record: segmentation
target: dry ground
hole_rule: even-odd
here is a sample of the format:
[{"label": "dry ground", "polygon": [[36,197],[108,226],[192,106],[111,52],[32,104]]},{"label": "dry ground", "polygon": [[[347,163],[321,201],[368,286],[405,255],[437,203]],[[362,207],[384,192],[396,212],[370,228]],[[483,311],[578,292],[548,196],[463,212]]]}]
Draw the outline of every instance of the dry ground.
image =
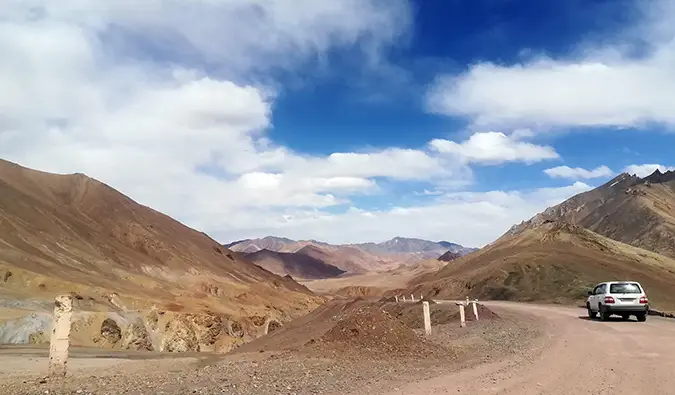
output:
[{"label": "dry ground", "polygon": [[[177,394],[192,393],[213,394],[353,394],[382,393],[422,379],[430,379],[461,369],[527,352],[539,334],[539,321],[526,313],[513,314],[506,310],[500,310],[498,319],[471,322],[466,328],[459,328],[458,323],[435,325],[433,337],[424,340],[419,330],[414,331],[384,312],[375,326],[367,319],[371,309],[379,309],[380,303],[358,301],[349,305],[333,305],[316,314],[313,321],[319,324],[330,316],[337,317],[333,324],[307,330],[307,323],[275,332],[268,338],[261,338],[228,355],[189,355],[158,358],[157,354],[147,353],[147,361],[131,360],[127,354],[122,359],[110,358],[102,366],[83,370],[76,367],[80,362],[73,362],[73,374],[62,382],[50,381],[41,383],[40,377],[46,369],[46,357],[30,355],[24,350],[1,350],[2,357],[33,359],[32,375],[20,370],[26,363],[1,368],[0,394],[70,394],[74,393],[91,394]],[[392,328],[398,332],[378,342],[378,337]],[[407,351],[406,358],[395,357],[402,347]],[[417,355],[420,350],[434,355]],[[354,328],[362,332],[354,336]]]}]

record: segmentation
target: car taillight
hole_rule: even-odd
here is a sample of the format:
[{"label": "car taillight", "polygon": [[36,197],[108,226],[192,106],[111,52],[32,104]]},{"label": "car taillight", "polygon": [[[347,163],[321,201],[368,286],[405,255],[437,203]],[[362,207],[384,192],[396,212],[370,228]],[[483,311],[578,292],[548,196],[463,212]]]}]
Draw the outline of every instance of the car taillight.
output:
[{"label": "car taillight", "polygon": [[615,303],[615,301],[613,297],[611,296],[606,296],[604,299],[604,303],[607,304],[611,304]]},{"label": "car taillight", "polygon": [[648,302],[648,298],[643,296],[643,297],[640,298],[639,302],[642,304],[647,304]]}]

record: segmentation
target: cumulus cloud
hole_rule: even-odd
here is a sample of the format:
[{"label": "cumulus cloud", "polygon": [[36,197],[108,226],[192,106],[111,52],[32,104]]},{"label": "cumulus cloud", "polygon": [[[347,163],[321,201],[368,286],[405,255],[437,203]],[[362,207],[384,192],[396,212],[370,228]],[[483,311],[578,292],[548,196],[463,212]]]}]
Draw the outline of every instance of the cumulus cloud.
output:
[{"label": "cumulus cloud", "polygon": [[[341,214],[330,214],[315,210],[295,210],[280,214],[260,217],[256,227],[237,234],[248,238],[263,234],[272,234],[295,238],[306,238],[306,229],[312,229],[312,237],[339,243],[360,242],[364,240],[385,240],[399,235],[403,229],[408,236],[420,236],[435,240],[451,240],[467,246],[482,246],[492,241],[508,230],[512,225],[530,217],[550,206],[557,204],[574,195],[593,188],[582,182],[576,182],[571,185],[559,188],[543,188],[526,191],[455,192],[438,195],[429,204],[404,207],[394,207],[387,210],[371,211],[353,208]],[[235,234],[224,233],[220,236],[224,239],[235,239]],[[336,232],[335,229],[349,229],[349,232]]]},{"label": "cumulus cloud", "polygon": [[[479,246],[549,203],[587,186],[578,183],[568,189],[480,194],[447,194],[448,190],[471,181],[470,163],[534,162],[558,157],[552,148],[519,141],[530,134],[526,131],[508,137],[499,133],[477,133],[462,143],[439,139],[420,149],[390,148],[309,156],[274,143],[267,135],[280,86],[272,77],[278,71],[300,70],[308,62],[322,62],[330,51],[339,48],[358,49],[365,64],[376,66],[385,50],[405,34],[412,14],[405,0],[278,0],[145,1],[141,3],[124,0],[78,1],[12,0],[3,3],[3,17],[0,22],[0,157],[42,170],[63,173],[83,172],[106,183],[141,202],[222,239],[278,234],[338,241],[340,237],[356,241],[393,236],[402,232],[460,241]],[[354,196],[378,193],[382,177],[395,182],[424,181],[434,187],[427,205],[368,212],[355,207],[340,214],[328,207],[353,205]]]},{"label": "cumulus cloud", "polygon": [[643,164],[639,165],[635,163],[634,165],[630,165],[624,168],[623,172],[641,177],[645,177],[650,175],[657,170],[662,172],[671,171],[675,171],[675,167],[670,166],[666,166],[658,164]]},{"label": "cumulus cloud", "polygon": [[608,177],[614,174],[612,170],[608,167],[603,165],[591,170],[584,169],[579,167],[573,168],[566,166],[561,166],[545,169],[544,173],[553,178],[562,178],[575,180],[578,179],[591,179],[595,178]]},{"label": "cumulus cloud", "polygon": [[544,160],[558,158],[559,156],[553,147],[547,146],[540,146],[530,143],[520,141],[516,138],[507,136],[503,133],[497,132],[486,132],[482,133],[475,133],[466,141],[459,143],[442,139],[435,139],[430,142],[430,147],[437,152],[455,155],[467,162],[493,164],[508,162],[521,161],[527,163],[532,163]]},{"label": "cumulus cloud", "polygon": [[[507,65],[485,62],[474,64],[462,74],[440,76],[428,93],[429,108],[435,112],[469,117],[476,125],[486,126],[493,125],[518,127],[539,126],[609,126],[632,127],[654,122],[675,126],[675,26],[672,22],[675,17],[675,3],[667,0],[648,2],[637,2],[644,17],[639,26],[628,29],[612,41],[605,40],[595,43],[582,42],[573,54],[562,57],[536,56],[519,64]],[[634,57],[634,41],[642,40],[646,56]]]}]

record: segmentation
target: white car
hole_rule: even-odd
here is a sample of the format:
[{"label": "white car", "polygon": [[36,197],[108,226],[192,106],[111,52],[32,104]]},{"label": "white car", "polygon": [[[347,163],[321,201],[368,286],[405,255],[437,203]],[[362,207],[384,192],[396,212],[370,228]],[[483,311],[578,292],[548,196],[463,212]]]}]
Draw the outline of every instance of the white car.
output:
[{"label": "white car", "polygon": [[600,319],[604,321],[608,320],[611,315],[615,314],[620,316],[626,321],[631,315],[635,316],[640,323],[646,321],[649,308],[649,302],[643,287],[638,282],[632,281],[611,281],[600,283],[596,285],[593,291],[589,291],[586,306],[588,311],[588,315],[592,320],[599,313]]}]

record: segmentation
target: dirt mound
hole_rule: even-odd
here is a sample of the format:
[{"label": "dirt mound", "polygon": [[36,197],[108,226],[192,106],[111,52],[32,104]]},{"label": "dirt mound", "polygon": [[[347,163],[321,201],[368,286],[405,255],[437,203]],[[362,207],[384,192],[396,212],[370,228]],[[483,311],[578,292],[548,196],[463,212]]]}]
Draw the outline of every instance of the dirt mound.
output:
[{"label": "dirt mound", "polygon": [[378,307],[370,305],[362,307],[340,317],[335,325],[316,342],[310,342],[311,346],[316,346],[321,350],[337,352],[360,353],[381,358],[425,358],[439,353],[439,346],[427,342],[421,338],[409,327]]},{"label": "dirt mound", "polygon": [[[396,303],[387,303],[381,307],[393,317],[400,321],[405,325],[413,329],[423,329],[424,325],[422,308],[421,303],[410,304]],[[432,327],[438,325],[459,324],[460,320],[458,307],[454,304],[446,303],[440,304],[430,304],[430,315]],[[498,315],[485,306],[479,303],[477,307],[480,320],[488,320],[501,319]],[[467,307],[465,316],[467,321],[473,321],[475,320],[471,306]]]},{"label": "dirt mound", "polygon": [[382,288],[373,286],[349,286],[338,289],[335,294],[346,297],[354,297],[375,296],[379,296],[384,294],[387,290]]}]

